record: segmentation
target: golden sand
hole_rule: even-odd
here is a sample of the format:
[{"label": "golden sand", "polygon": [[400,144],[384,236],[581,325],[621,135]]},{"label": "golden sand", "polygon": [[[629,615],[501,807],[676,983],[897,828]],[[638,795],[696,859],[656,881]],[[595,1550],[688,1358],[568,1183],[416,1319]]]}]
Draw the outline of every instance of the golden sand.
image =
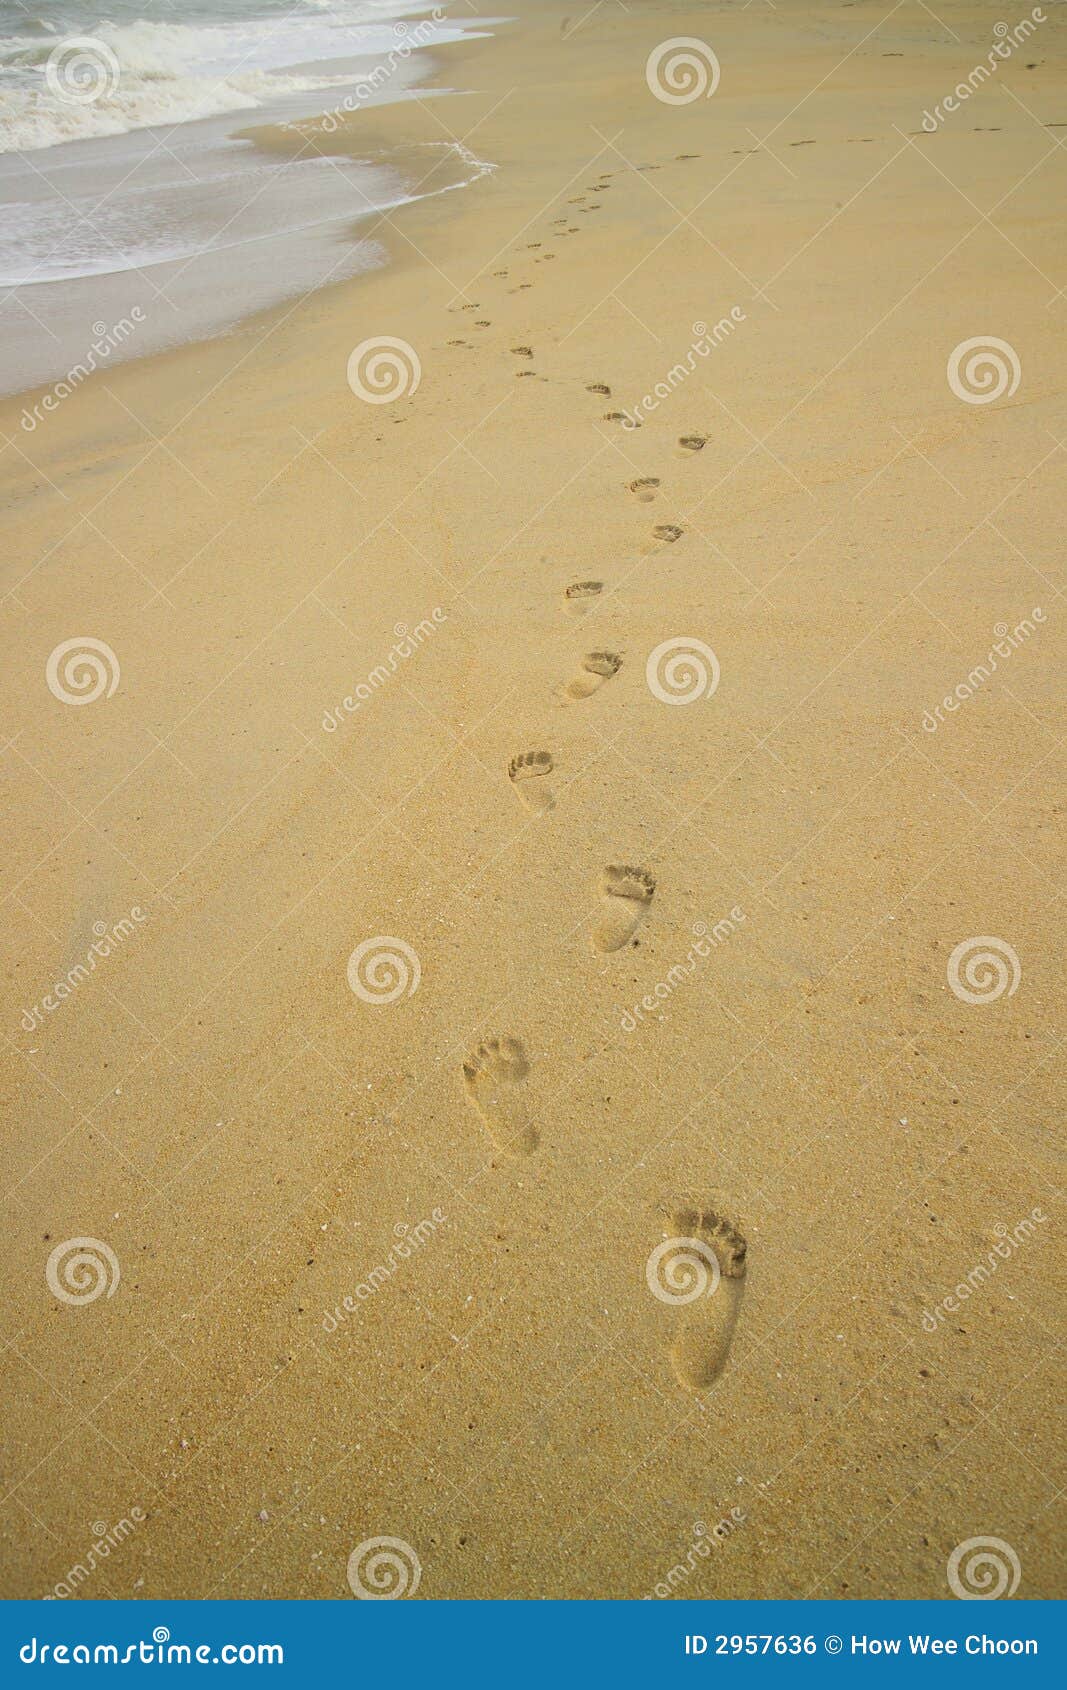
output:
[{"label": "golden sand", "polygon": [[[1053,18],[929,134],[922,123],[993,43],[997,5],[850,7],[519,3],[492,37],[439,54],[437,96],[360,113],[331,145],[443,169],[454,139],[496,170],[372,225],[390,263],[215,341],[94,376],[28,438],[8,402],[4,768],[9,805],[6,990],[4,1595],[44,1595],[87,1555],[98,1527],[135,1520],[81,1591],[92,1596],[343,1597],[352,1549],[382,1535],[403,1540],[422,1567],[417,1596],[948,1596],[947,1558],[965,1539],[995,1535],[1018,1556],[1024,1597],[1057,1593],[1054,1341],[1062,1292],[1052,1134],[1062,967],[1056,956],[1063,448],[1063,19]],[[648,55],[677,36],[709,42],[722,70],[714,96],[671,105],[646,84]],[[383,405],[357,398],[345,373],[356,344],[388,335],[415,349],[418,387]],[[45,683],[50,653],[86,636],[110,648],[119,683],[78,709]],[[989,335],[1005,343],[999,398],[947,378],[954,350]],[[53,1250],[89,1238],[111,1294],[74,1302]],[[682,1303],[700,1271],[718,1286]]]}]

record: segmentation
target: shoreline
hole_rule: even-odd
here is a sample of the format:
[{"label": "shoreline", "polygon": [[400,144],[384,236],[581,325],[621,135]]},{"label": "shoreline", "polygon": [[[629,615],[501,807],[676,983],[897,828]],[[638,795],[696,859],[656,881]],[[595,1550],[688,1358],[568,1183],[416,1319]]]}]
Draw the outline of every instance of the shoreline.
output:
[{"label": "shoreline", "polygon": [[[266,250],[272,268],[291,272],[284,296],[263,302],[233,300],[224,321],[214,324],[201,313],[180,330],[182,338],[171,344],[150,343],[133,358],[149,358],[228,337],[243,326],[281,314],[322,288],[338,285],[387,262],[364,228],[401,209],[423,190],[430,195],[468,184],[448,181],[449,167],[425,169],[425,150],[400,139],[392,146],[362,144],[360,131],[378,108],[451,91],[438,83],[439,57],[464,44],[464,37],[423,45],[419,30],[442,25],[445,14],[438,6],[403,18],[406,34],[388,54],[378,57],[367,80],[302,97],[322,101],[322,110],[303,117],[236,111],[185,125],[134,130],[115,138],[137,149],[118,186],[138,172],[138,153],[151,160],[171,136],[192,149],[200,172],[202,148],[231,165],[219,182],[235,172],[246,182],[245,202],[220,212],[224,229],[236,226],[261,202],[266,188],[255,184],[256,160],[283,159],[283,172],[297,166],[329,166],[341,183],[341,160],[363,168],[363,177],[348,183],[348,191],[366,199],[368,207],[354,218],[337,203],[329,211],[324,204],[312,223],[244,236],[231,244],[232,255],[215,238],[208,194],[216,188],[210,177],[197,187],[202,203],[191,197],[173,208],[176,240],[188,224],[188,239],[199,218],[213,234],[200,251],[174,251],[141,263],[134,256],[116,268],[39,280],[27,292],[25,306],[32,318],[70,316],[65,335],[71,362],[47,380],[25,381],[0,397],[0,404],[20,398],[31,413],[55,390],[80,384],[98,369],[111,370],[129,359],[125,347],[139,322],[151,336],[163,302],[174,311],[170,291],[190,270],[206,277],[200,291],[210,298],[209,265],[220,261],[232,271],[235,256],[253,282],[256,248]],[[339,252],[321,280],[301,281],[308,240],[319,244],[325,264],[332,244]],[[471,168],[470,183],[490,166],[458,148],[451,162]],[[109,159],[108,176],[116,174],[115,158],[101,152],[99,168]],[[31,155],[5,155],[14,166]],[[72,163],[87,165],[72,144]],[[22,284],[6,283],[9,301]],[[186,298],[182,309],[193,314],[198,306]],[[233,150],[249,142],[253,156]],[[75,328],[77,315],[85,315],[86,328]],[[396,197],[384,199],[392,179]],[[293,177],[293,193],[305,189]]]},{"label": "shoreline", "polygon": [[[1054,330],[1067,241],[1049,216],[1067,49],[1058,19],[934,138],[911,135],[989,42],[994,5],[957,4],[951,41],[920,7],[716,11],[666,0],[578,15],[558,0],[519,0],[493,35],[437,51],[429,85],[462,80],[464,92],[359,112],[348,133],[359,153],[459,142],[496,167],[465,191],[414,200],[380,222],[386,265],[247,320],[228,335],[95,373],[27,441],[9,399],[2,766],[19,823],[4,873],[10,930],[3,1085],[19,1111],[5,1145],[11,1488],[2,1516],[6,1594],[56,1588],[95,1523],[144,1517],[93,1574],[93,1596],[344,1598],[350,1556],[382,1537],[415,1552],[421,1598],[637,1598],[663,1584],[707,1521],[739,1521],[684,1587],[691,1597],[945,1597],[952,1554],[988,1531],[1012,1546],[1026,1598],[1059,1593],[1051,1336],[1062,1296],[1051,1135],[1063,987],[1051,944],[1056,904],[1064,354]],[[659,43],[708,40],[722,72],[712,97],[672,105],[646,79]],[[92,1307],[62,1296],[64,1244],[99,1244]],[[1026,617],[1033,632],[977,686],[975,664]],[[350,360],[368,344],[386,359],[354,383]],[[966,350],[982,334],[996,394]],[[90,971],[94,932],[123,935]],[[935,735],[921,725],[956,686]]]}]

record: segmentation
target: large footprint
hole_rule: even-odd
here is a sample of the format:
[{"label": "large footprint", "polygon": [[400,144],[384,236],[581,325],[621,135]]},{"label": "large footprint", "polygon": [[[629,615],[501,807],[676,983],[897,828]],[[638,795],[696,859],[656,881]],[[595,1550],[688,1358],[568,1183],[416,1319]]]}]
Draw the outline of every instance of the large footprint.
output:
[{"label": "large footprint", "polygon": [[599,581],[584,581],[571,584],[565,589],[564,596],[565,607],[574,615],[584,615],[603,591],[603,583]]},{"label": "large footprint", "polygon": [[489,1038],[473,1051],[463,1065],[464,1082],[468,1097],[483,1119],[494,1141],[500,1149],[528,1153],[536,1149],[540,1135],[529,1117],[523,1084],[530,1070],[521,1041],[509,1036]]},{"label": "large footprint", "polygon": [[602,651],[587,654],[581,661],[581,672],[563,690],[563,697],[568,700],[579,700],[589,696],[619,671],[622,660],[618,653]]},{"label": "large footprint", "polygon": [[648,1286],[661,1301],[679,1306],[677,1331],[670,1348],[670,1361],[679,1384],[690,1391],[706,1390],[715,1383],[726,1363],[743,1298],[747,1245],[743,1235],[732,1222],[715,1209],[682,1202],[667,1210],[665,1240],[650,1256],[647,1269]]},{"label": "large footprint", "polygon": [[546,751],[533,751],[520,754],[511,759],[508,766],[509,779],[524,802],[536,813],[554,808],[554,796],[549,788],[543,784],[543,777],[552,771],[554,764],[550,753]]},{"label": "large footprint", "polygon": [[655,890],[656,882],[651,874],[639,867],[613,865],[605,869],[601,882],[601,892],[606,904],[605,916],[592,934],[592,944],[599,952],[614,952],[628,942],[645,916]]}]

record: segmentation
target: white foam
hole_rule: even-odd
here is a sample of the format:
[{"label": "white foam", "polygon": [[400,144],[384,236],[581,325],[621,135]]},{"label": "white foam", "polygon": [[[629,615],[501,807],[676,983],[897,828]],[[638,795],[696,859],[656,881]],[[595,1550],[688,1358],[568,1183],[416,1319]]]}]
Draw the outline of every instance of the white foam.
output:
[{"label": "white foam", "polygon": [[[65,51],[65,39],[22,36],[0,38],[0,153],[35,150],[162,125],[175,125],[260,107],[289,94],[358,84],[374,65],[407,52],[412,33],[422,40],[451,39],[463,33],[461,24],[410,30],[358,5],[339,6],[326,2],[280,18],[193,25],[138,20],[123,24],[101,22],[77,39],[89,64],[100,66],[97,98],[71,98],[49,73],[49,61]],[[341,73],[337,59],[354,61]],[[408,9],[402,0],[393,9],[397,15]]]},{"label": "white foam", "polygon": [[163,77],[121,83],[113,94],[92,103],[80,104],[60,100],[51,103],[0,91],[0,152],[32,151],[74,141],[127,133],[133,130],[163,125],[178,125],[217,115],[256,108],[286,94],[351,85],[353,76],[285,76],[257,70],[228,78],[187,77],[168,79]]}]

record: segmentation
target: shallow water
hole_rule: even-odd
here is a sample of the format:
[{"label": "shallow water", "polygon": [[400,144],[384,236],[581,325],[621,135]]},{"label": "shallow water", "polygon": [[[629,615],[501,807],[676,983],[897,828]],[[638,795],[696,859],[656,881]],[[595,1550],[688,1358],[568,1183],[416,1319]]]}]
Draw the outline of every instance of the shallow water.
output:
[{"label": "shallow water", "polygon": [[[465,34],[464,23],[439,17],[403,21],[417,7],[393,0],[182,0],[166,9],[166,23],[145,0],[115,0],[104,24],[79,0],[42,5],[36,19],[7,0],[0,0],[0,326],[3,337],[0,394],[26,390],[135,356],[221,332],[249,315],[381,262],[381,248],[354,232],[358,221],[425,193],[461,185],[482,170],[478,161],[456,152],[442,173],[442,149],[429,149],[425,161],[305,156],[276,156],[240,133],[249,125],[284,125],[329,109],[349,113],[405,95],[427,64],[424,49]],[[55,69],[74,40],[78,57],[64,85]],[[48,419],[39,416],[23,425],[32,433]]]}]

